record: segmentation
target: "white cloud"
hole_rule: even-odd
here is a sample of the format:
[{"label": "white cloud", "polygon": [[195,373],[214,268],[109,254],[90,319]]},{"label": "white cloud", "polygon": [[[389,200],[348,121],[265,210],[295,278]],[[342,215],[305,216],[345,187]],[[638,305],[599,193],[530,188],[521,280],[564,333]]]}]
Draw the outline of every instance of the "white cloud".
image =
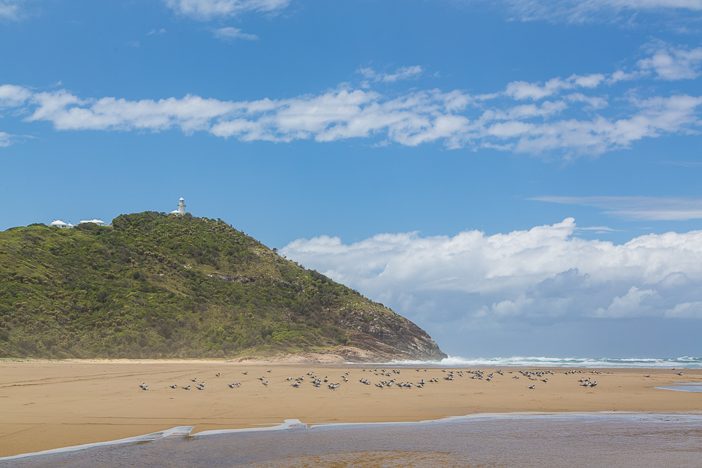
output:
[{"label": "white cloud", "polygon": [[234,103],[188,95],[183,98],[171,98],[156,100],[147,99],[134,101],[109,97],[93,100],[83,100],[63,90],[55,92],[38,93],[32,97],[37,106],[27,120],[32,121],[50,121],[58,130],[165,130],[176,126],[185,132],[207,129],[212,118],[227,114],[238,106]]},{"label": "white cloud", "polygon": [[258,40],[258,36],[254,34],[247,33],[242,31],[241,29],[229,26],[215,29],[213,31],[214,36],[220,39],[229,40],[233,40],[238,39],[242,40],[253,41]]},{"label": "white cloud", "polygon": [[148,31],[147,36],[155,36],[162,35],[167,33],[167,30],[164,28],[155,28]]},{"label": "white cloud", "polygon": [[7,107],[14,107],[22,105],[30,98],[32,94],[28,89],[21,86],[13,85],[9,85],[0,85],[0,108]]},{"label": "white cloud", "polygon": [[586,227],[579,227],[575,230],[583,232],[592,232],[598,234],[607,234],[621,231],[618,229],[611,228],[607,226],[588,226]]},{"label": "white cloud", "polygon": [[562,151],[580,153],[599,154],[616,149],[627,148],[633,143],[645,138],[651,138],[669,134],[677,134],[691,132],[700,124],[698,107],[702,106],[702,97],[683,95],[666,97],[656,97],[636,102],[634,110],[629,116],[617,119],[606,118],[601,116],[588,120],[569,119],[535,125],[522,135],[513,147],[515,151],[529,153],[543,153],[553,151]]},{"label": "white cloud", "polygon": [[561,89],[561,79],[552,79],[542,85],[521,81],[517,81],[509,83],[504,93],[517,100],[528,99],[533,99],[537,100],[554,94]]},{"label": "white cloud", "polygon": [[[380,74],[368,69],[362,71],[367,81],[356,87],[346,84],[323,92],[278,99],[265,98],[251,101],[230,101],[190,95],[157,99],[128,99],[116,97],[84,98],[62,89],[46,92],[33,92],[21,86],[0,85],[0,107],[14,107],[13,115],[24,115],[27,122],[47,121],[58,130],[138,130],[159,131],[179,129],[186,133],[201,131],[219,137],[250,141],[287,142],[301,140],[327,142],[351,139],[369,139],[374,146],[394,143],[409,146],[436,143],[449,148],[486,149],[534,154],[548,153],[566,157],[601,154],[610,151],[629,148],[640,140],[671,135],[698,135],[701,125],[702,97],[682,94],[639,98],[635,92],[612,98],[597,92],[601,87],[630,80],[650,78],[652,73],[640,70],[626,76],[598,73],[572,75],[566,78],[554,78],[541,83],[512,81],[502,91],[473,95],[462,90],[416,89],[404,92],[388,88],[384,93],[367,86],[370,78],[376,83],[394,83],[422,72],[420,66],[401,68],[390,74]],[[237,29],[229,27],[218,30],[223,37],[254,39]]]},{"label": "white cloud", "polygon": [[0,20],[15,20],[19,19],[20,15],[19,2],[16,0],[0,0]]},{"label": "white cloud", "polygon": [[614,217],[637,220],[664,221],[678,221],[702,219],[702,198],[651,197],[631,196],[587,196],[583,197],[563,196],[542,196],[532,198],[532,200],[559,204],[588,206],[597,208]]},{"label": "white cloud", "polygon": [[702,301],[695,302],[689,302],[678,304],[673,308],[666,311],[665,316],[669,318],[685,318],[702,319]]},{"label": "white cloud", "polygon": [[638,64],[641,70],[654,72],[660,79],[667,80],[693,79],[699,76],[702,69],[702,47],[691,49],[677,48],[668,46],[664,46],[654,51],[650,57],[641,60]]},{"label": "white cloud", "polygon": [[64,90],[36,93],[29,99],[17,92],[15,101],[26,100],[25,111],[30,111],[27,121],[50,121],[57,130],[143,130],[160,131],[179,127],[183,132],[205,131],[219,137],[239,139],[243,141],[278,141],[311,140],[326,142],[357,138],[373,138],[410,146],[438,142],[449,148],[472,147],[489,147],[524,153],[600,154],[614,149],[625,148],[642,139],[695,131],[700,122],[698,108],[702,106],[702,98],[685,95],[653,98],[633,102],[628,116],[614,119],[599,115],[585,118],[557,118],[576,100],[546,101],[541,103],[491,108],[483,111],[473,106],[471,96],[459,91],[415,91],[395,97],[388,97],[371,90],[341,88],[316,95],[305,95],[287,99],[263,99],[256,101],[226,101],[190,95],[180,98],[130,100],[112,97],[84,99]]},{"label": "white cloud", "polygon": [[556,78],[551,79],[542,84],[519,81],[512,82],[508,84],[505,90],[506,95],[518,100],[522,100],[526,99],[537,100],[557,94],[562,91],[577,88],[595,88],[605,81],[605,76],[602,74],[592,74],[588,75],[572,75],[566,79]]},{"label": "white cloud", "polygon": [[576,226],[572,217],[556,224],[536,227],[526,230],[489,235],[478,231],[465,231],[452,236],[425,237],[415,233],[380,234],[358,242],[346,244],[338,238],[325,236],[294,241],[280,250],[284,255],[321,272],[399,310],[424,323],[446,322],[457,326],[471,320],[539,320],[557,317],[565,319],[639,317],[702,318],[702,231],[645,235],[620,244],[598,240],[586,240],[575,236]]},{"label": "white cloud", "polygon": [[568,101],[586,104],[590,110],[596,110],[603,109],[608,106],[607,99],[602,97],[596,96],[588,96],[581,93],[572,93],[563,97]]},{"label": "white cloud", "polygon": [[618,19],[620,15],[643,13],[665,12],[682,14],[702,11],[702,0],[562,0],[554,1],[532,0],[503,0],[499,3],[507,7],[513,18],[524,21],[544,20],[558,22],[581,23],[597,20],[610,21]]},{"label": "white cloud", "polygon": [[5,132],[0,131],[0,148],[7,147],[11,145],[12,143],[12,136],[9,134]]},{"label": "white cloud", "polygon": [[563,101],[545,101],[539,104],[521,104],[503,109],[488,109],[481,115],[479,120],[482,122],[487,122],[499,120],[519,120],[530,119],[540,117],[549,117],[562,112],[568,108],[567,104]]},{"label": "white cloud", "polygon": [[631,71],[617,70],[610,75],[606,81],[610,84],[615,84],[620,82],[631,81],[640,78],[642,75],[640,71]]},{"label": "white cloud", "polygon": [[285,9],[289,4],[291,0],[165,0],[166,5],[175,12],[181,15],[200,20],[209,20],[217,18],[230,17],[249,12],[266,13],[272,13]]},{"label": "white cloud", "polygon": [[367,81],[374,82],[393,83],[399,81],[415,78],[420,76],[423,72],[423,68],[417,64],[413,66],[401,67],[393,72],[387,73],[380,73],[370,67],[364,67],[359,69],[358,71]]},{"label": "white cloud", "polygon": [[83,99],[65,91],[38,93],[32,97],[34,107],[28,121],[50,121],[58,130],[148,130],[159,131],[177,127],[187,132],[206,131],[221,137],[235,137],[245,141],[289,141],[303,139],[330,141],[383,134],[392,141],[407,145],[415,145],[430,141],[442,141],[448,144],[459,143],[452,140],[465,131],[466,117],[451,114],[466,105],[461,94],[454,92],[444,93],[436,91],[416,92],[391,100],[371,91],[341,89],[315,95],[279,100],[239,101],[224,101],[193,96],[155,100],[130,100],[108,97],[95,100]]},{"label": "white cloud", "polygon": [[[614,318],[635,317],[645,315],[652,312],[655,313],[655,310],[651,311],[648,303],[658,298],[657,291],[650,289],[640,289],[633,285],[624,295],[614,297],[611,302],[606,308],[600,307],[595,311],[594,315],[600,317],[610,317]],[[663,311],[663,316],[667,310]]]}]

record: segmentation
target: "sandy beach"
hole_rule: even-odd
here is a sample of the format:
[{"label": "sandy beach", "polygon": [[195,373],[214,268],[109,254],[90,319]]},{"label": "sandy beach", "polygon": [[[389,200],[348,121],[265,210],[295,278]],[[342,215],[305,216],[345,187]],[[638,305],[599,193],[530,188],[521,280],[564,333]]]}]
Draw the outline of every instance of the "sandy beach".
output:
[{"label": "sandy beach", "polygon": [[[468,369],[424,368],[399,368],[330,364],[248,364],[220,361],[1,361],[0,369],[0,456],[4,456],[139,435],[181,425],[194,426],[194,431],[275,425],[292,417],[308,424],[338,422],[414,421],[481,413],[526,412],[584,412],[601,411],[702,413],[701,394],[659,390],[654,387],[687,382],[702,382],[702,370],[670,369],[604,369],[522,368],[482,369],[483,378],[479,379]],[[597,380],[597,387],[581,387],[579,379]],[[328,381],[315,388],[310,374]],[[375,384],[393,379],[394,386],[379,388]],[[291,385],[297,377],[305,377],[298,389]],[[413,387],[400,388],[396,383],[411,382]],[[530,376],[521,373],[538,370],[544,373]],[[328,388],[328,383],[340,383],[334,391]],[[196,389],[195,384],[205,383],[203,391]],[[148,385],[148,390],[139,389],[142,382]],[[425,383],[421,389],[416,386],[422,379]],[[241,384],[230,389],[232,382]]]}]

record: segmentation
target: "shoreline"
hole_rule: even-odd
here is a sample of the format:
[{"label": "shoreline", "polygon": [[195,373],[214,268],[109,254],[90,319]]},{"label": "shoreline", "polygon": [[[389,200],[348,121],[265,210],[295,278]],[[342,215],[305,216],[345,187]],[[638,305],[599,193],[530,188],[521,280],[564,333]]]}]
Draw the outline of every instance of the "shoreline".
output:
[{"label": "shoreline", "polygon": [[341,355],[311,353],[300,355],[285,355],[269,357],[201,358],[28,358],[0,357],[0,365],[8,363],[64,363],[87,364],[232,364],[244,366],[299,366],[303,365],[331,367],[347,366],[358,367],[436,368],[457,369],[482,368],[522,369],[527,368],[601,370],[617,369],[622,370],[702,370],[702,358],[691,358],[687,357],[669,358],[562,358],[539,357],[465,358],[450,356],[442,360],[434,361],[408,360],[376,361],[345,361]]},{"label": "shoreline", "polygon": [[336,429],[374,427],[420,426],[430,424],[442,424],[454,422],[471,422],[528,419],[565,419],[569,420],[603,418],[641,418],[653,420],[659,418],[692,417],[702,425],[702,410],[695,412],[675,412],[671,413],[602,411],[596,412],[518,412],[496,413],[478,413],[445,417],[436,419],[409,421],[354,422],[308,424],[297,419],[287,419],[279,424],[271,426],[213,430],[193,432],[193,426],[177,426],[160,431],[120,439],[110,440],[5,456],[0,456],[0,462],[13,461],[60,454],[68,454],[96,448],[147,443],[173,437],[180,437],[184,439],[196,439],[239,434],[264,433],[295,430]]},{"label": "shoreline", "polygon": [[[296,419],[311,424],[413,422],[479,414],[629,412],[645,414],[658,413],[693,414],[702,412],[702,400],[699,394],[661,390],[656,387],[688,383],[702,383],[702,369],[677,370],[654,368],[609,369],[534,367],[524,368],[504,367],[490,378],[495,369],[475,366],[470,368],[356,364],[245,363],[228,361],[94,360],[30,360],[14,361],[2,360],[0,364],[0,451],[0,457],[64,447],[115,440],[160,432],[179,426],[191,426],[193,435],[206,431],[274,426],[286,419]],[[326,382],[315,388],[309,374],[341,385],[329,390]],[[393,379],[396,383],[411,382],[411,387],[375,385]],[[579,384],[580,379],[598,380],[599,386],[586,388]],[[207,383],[203,390],[196,390],[194,380]],[[304,378],[298,388],[292,386],[297,378]],[[148,384],[148,392],[138,388],[141,383]],[[227,385],[235,381],[241,384],[234,389]],[[541,368],[539,376],[528,373]]]}]

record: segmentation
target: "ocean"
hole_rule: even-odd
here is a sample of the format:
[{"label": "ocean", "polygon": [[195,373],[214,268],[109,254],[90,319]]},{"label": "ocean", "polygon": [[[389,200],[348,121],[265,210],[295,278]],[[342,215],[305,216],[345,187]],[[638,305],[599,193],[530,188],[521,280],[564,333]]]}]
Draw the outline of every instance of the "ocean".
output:
[{"label": "ocean", "polygon": [[399,366],[430,366],[453,367],[517,367],[602,368],[673,368],[702,369],[702,357],[685,356],[673,358],[620,358],[536,357],[525,357],[521,356],[482,358],[467,358],[456,356],[450,356],[440,361],[417,361],[413,360],[395,361],[380,364]]}]

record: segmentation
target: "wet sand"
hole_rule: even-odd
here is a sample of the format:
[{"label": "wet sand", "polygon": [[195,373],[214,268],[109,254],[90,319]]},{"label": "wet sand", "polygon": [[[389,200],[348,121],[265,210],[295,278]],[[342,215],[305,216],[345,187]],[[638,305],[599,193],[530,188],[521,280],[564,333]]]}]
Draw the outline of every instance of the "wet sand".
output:
[{"label": "wet sand", "polygon": [[[456,369],[453,380],[444,380],[450,369],[398,368],[399,375],[385,367],[389,377],[370,367],[309,364],[249,364],[219,361],[28,361],[24,362],[2,361],[0,367],[0,456],[10,455],[140,435],[182,425],[194,426],[194,432],[217,429],[271,426],[293,417],[307,423],[403,421],[417,421],[479,413],[623,411],[627,412],[688,413],[702,412],[701,394],[659,390],[654,387],[679,383],[702,382],[702,370],[682,370],[658,369],[583,369],[578,373],[566,374],[567,369],[544,369],[547,382],[529,379],[519,371],[534,369],[502,369],[503,375],[494,374],[491,381],[472,379],[467,369]],[[375,383],[389,379],[416,384],[423,378],[427,383],[421,388],[375,387]],[[318,388],[312,386],[308,371],[329,379]],[[577,381],[583,378],[598,380],[597,388],[581,387]],[[293,388],[287,378],[305,376],[300,388]],[[196,390],[192,379],[205,383],[205,390]],[[327,383],[341,383],[336,390],[327,389]],[[241,387],[232,389],[226,384],[240,381]],[[144,381],[150,389],[144,392],[138,386]],[[485,377],[495,369],[483,369]],[[368,379],[370,385],[359,383],[362,378]],[[345,372],[349,373],[347,383],[342,378]],[[259,378],[266,380],[269,384],[264,387]],[[439,379],[437,383],[428,383],[431,378]],[[189,384],[191,391],[180,388]]]}]

